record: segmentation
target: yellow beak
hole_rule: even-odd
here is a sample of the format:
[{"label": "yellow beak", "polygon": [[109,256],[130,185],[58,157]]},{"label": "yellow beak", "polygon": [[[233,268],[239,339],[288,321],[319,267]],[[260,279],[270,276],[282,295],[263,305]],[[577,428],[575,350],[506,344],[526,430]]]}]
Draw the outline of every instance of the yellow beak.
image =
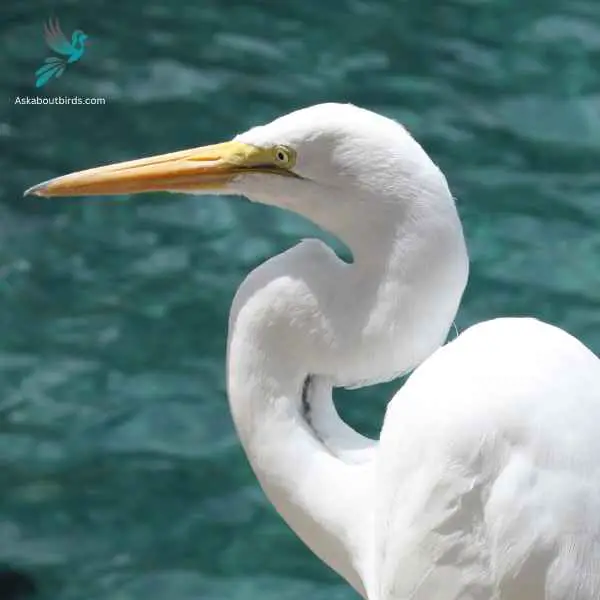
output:
[{"label": "yellow beak", "polygon": [[272,149],[266,149],[234,141],[214,145],[186,150],[103,166],[73,173],[52,179],[29,188],[24,195],[51,196],[106,195],[115,194],[126,194],[150,191],[172,191],[187,192],[221,190],[238,174],[246,172],[265,172],[291,176],[295,176],[293,173],[276,165]]}]

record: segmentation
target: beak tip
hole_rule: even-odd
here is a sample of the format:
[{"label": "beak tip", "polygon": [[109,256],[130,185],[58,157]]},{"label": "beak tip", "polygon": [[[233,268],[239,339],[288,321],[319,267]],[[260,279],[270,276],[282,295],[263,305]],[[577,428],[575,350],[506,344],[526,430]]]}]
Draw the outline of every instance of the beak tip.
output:
[{"label": "beak tip", "polygon": [[50,195],[46,193],[48,186],[49,181],[46,181],[35,185],[29,188],[24,192],[23,196],[36,196],[41,197]]}]

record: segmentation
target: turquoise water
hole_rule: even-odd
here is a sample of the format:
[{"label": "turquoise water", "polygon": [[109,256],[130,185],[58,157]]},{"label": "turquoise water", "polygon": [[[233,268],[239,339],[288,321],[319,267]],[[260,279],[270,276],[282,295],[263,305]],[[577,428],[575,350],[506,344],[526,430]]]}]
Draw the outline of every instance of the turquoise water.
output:
[{"label": "turquoise water", "polygon": [[[460,209],[472,259],[471,280],[457,319],[458,328],[499,315],[534,315],[565,328],[600,353],[600,79],[600,4],[592,0],[548,0],[526,4],[512,0],[410,1],[384,0],[280,1],[72,2],[5,2],[0,9],[3,46],[0,102],[0,561],[23,568],[37,580],[41,598],[67,600],[255,600],[349,600],[357,596],[297,541],[263,497],[238,445],[228,413],[224,387],[225,334],[229,304],[244,275],[261,261],[317,231],[298,217],[236,199],[149,195],[134,198],[49,200],[22,197],[23,189],[48,177],[102,163],[227,139],[237,132],[298,107],[326,100],[350,101],[402,120],[446,173]],[[47,56],[41,24],[54,14],[68,33],[79,27],[91,37],[85,56],[38,94],[106,97],[104,106],[15,106],[14,97],[34,95],[34,72]],[[339,395],[341,412],[361,430],[375,435],[394,384]]]}]

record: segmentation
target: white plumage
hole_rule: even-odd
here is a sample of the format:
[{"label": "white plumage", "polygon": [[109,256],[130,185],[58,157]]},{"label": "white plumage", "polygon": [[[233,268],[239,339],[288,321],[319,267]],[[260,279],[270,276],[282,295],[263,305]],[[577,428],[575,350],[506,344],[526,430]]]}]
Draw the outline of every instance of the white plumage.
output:
[{"label": "white plumage", "polygon": [[[230,316],[228,351],[228,393],[233,417],[243,446],[263,489],[280,514],[312,550],[368,600],[596,600],[600,599],[600,365],[596,356],[566,332],[533,319],[499,319],[476,325],[442,348],[467,282],[468,262],[460,221],[443,175],[400,124],[352,105],[323,104],[298,111],[240,135],[228,144],[87,171],[47,182],[29,190],[42,196],[161,189],[242,194],[256,201],[296,211],[337,236],[353,252],[353,263],[344,263],[323,242],[308,240],[261,265],[247,277],[237,293]],[[389,379],[417,368],[388,405],[379,442],[364,438],[340,420],[332,400],[331,388]]]}]

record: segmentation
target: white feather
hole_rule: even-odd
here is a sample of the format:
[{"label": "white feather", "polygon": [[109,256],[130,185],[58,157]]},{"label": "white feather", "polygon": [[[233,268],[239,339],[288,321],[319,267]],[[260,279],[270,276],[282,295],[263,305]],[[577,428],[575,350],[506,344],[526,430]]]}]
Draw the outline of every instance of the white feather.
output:
[{"label": "white feather", "polygon": [[[344,263],[320,241],[306,241],[256,268],[240,287],[231,310],[228,351],[228,392],[233,417],[248,458],[267,496],[298,536],[368,600],[598,600],[600,593],[600,361],[566,332],[531,319],[499,319],[472,327],[442,349],[467,282],[468,262],[461,226],[445,178],[407,131],[389,119],[349,105],[325,104],[298,111],[238,136],[238,140],[259,146],[288,145],[298,153],[295,170],[303,179],[251,173],[237,178],[230,191],[302,214],[340,238],[353,251],[353,264]],[[388,379],[419,366],[389,404],[379,442],[366,439],[341,421],[331,400],[331,387]]]}]

